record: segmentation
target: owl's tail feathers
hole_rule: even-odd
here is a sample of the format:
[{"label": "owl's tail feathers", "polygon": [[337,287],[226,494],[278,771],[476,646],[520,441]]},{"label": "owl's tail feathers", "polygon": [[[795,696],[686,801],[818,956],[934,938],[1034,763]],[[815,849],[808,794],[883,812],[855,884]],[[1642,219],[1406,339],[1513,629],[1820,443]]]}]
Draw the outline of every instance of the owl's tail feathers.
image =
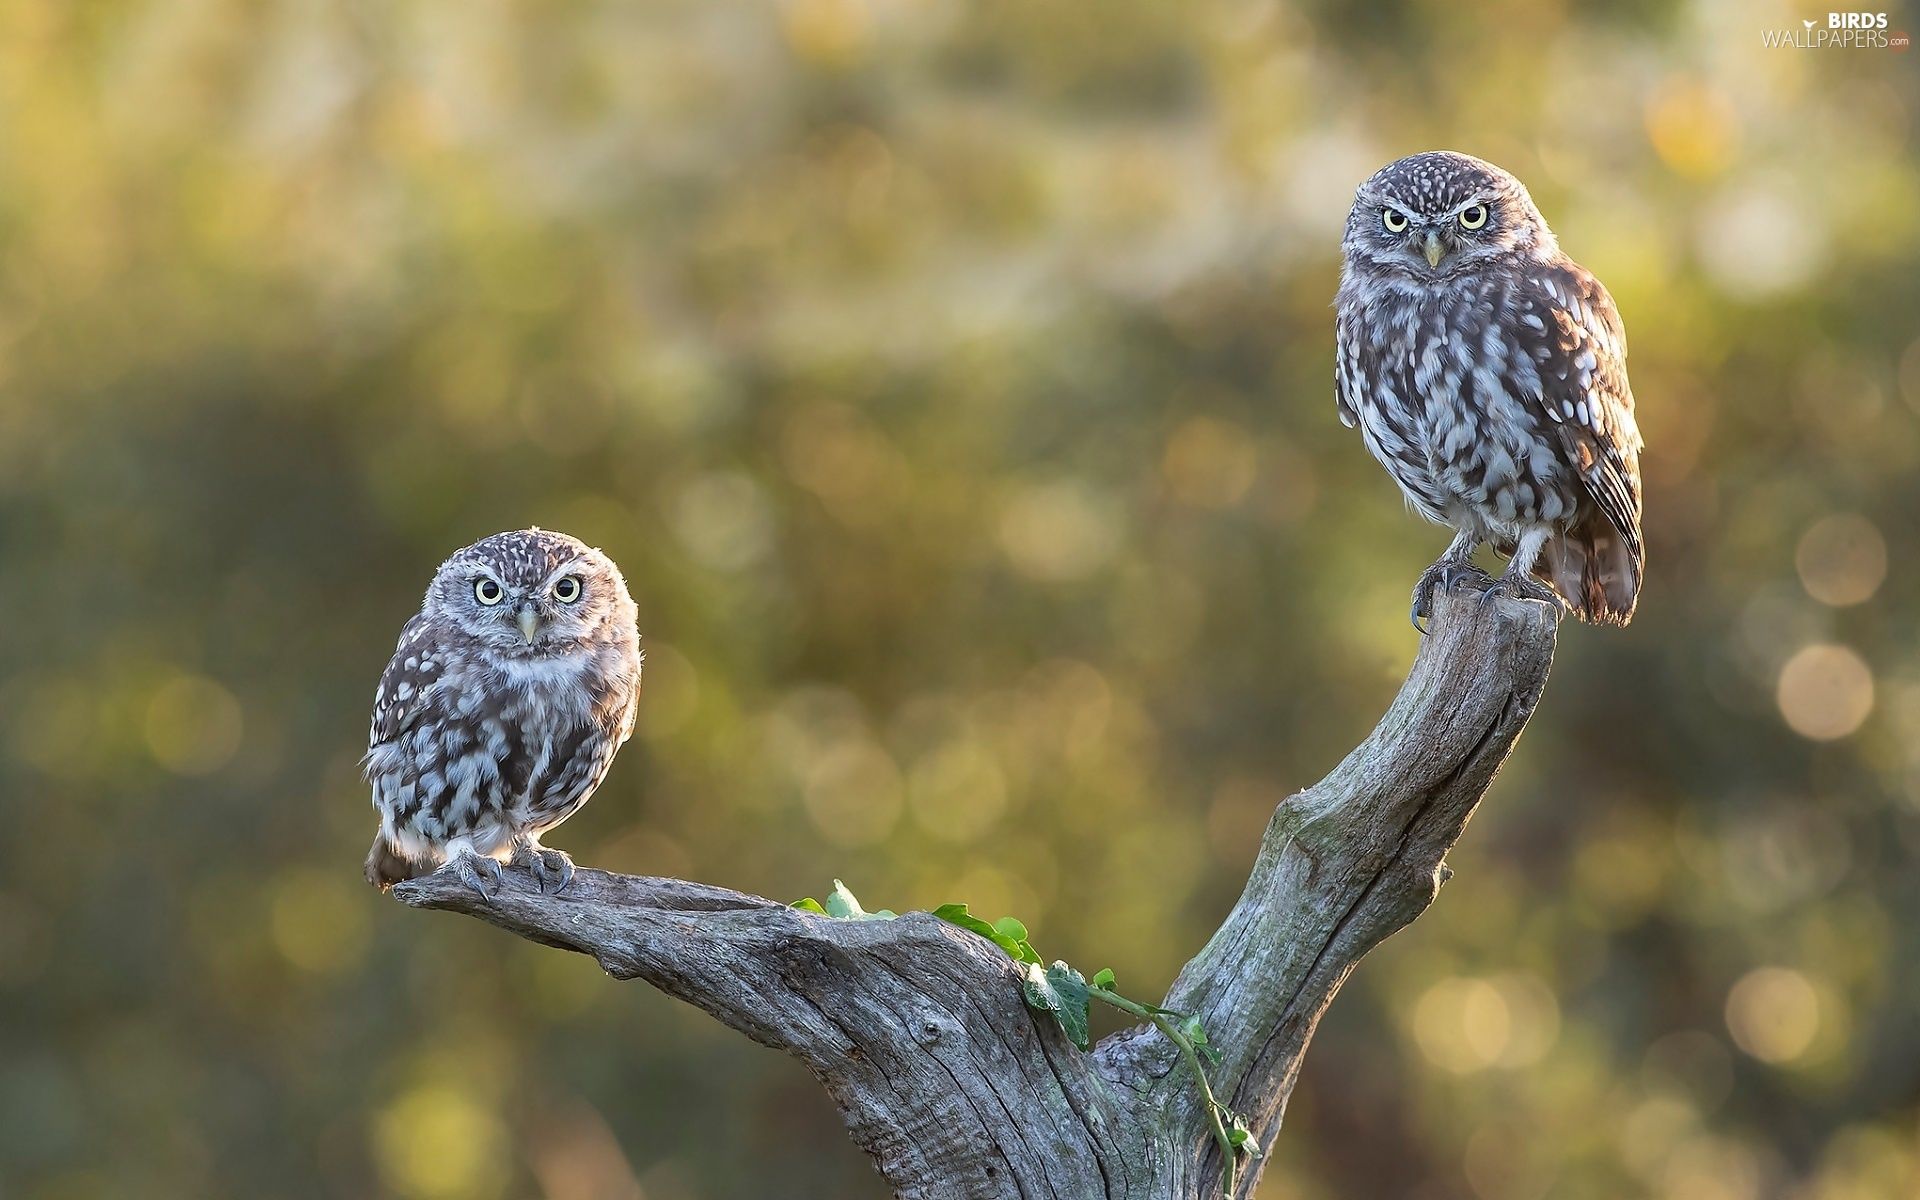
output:
[{"label": "owl's tail feathers", "polygon": [[427,873],[427,869],[412,862],[397,853],[381,834],[377,832],[365,862],[364,876],[373,887],[385,891],[394,884]]},{"label": "owl's tail feathers", "polygon": [[1533,569],[1535,575],[1552,584],[1582,621],[1595,624],[1626,626],[1634,614],[1640,587],[1643,563],[1640,555],[1621,537],[1604,514],[1596,513],[1570,529],[1556,532],[1548,541]]}]

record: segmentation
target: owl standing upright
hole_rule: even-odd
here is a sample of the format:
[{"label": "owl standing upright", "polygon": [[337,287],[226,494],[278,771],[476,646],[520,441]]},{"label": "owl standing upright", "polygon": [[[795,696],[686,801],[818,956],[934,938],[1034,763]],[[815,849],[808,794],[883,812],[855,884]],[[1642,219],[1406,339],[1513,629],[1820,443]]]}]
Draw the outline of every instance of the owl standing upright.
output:
[{"label": "owl standing upright", "polygon": [[567,854],[541,846],[539,836],[577,811],[602,781],[616,752],[632,732],[642,672],[635,608],[620,571],[605,554],[563,534],[533,529],[492,535],[456,552],[439,567],[378,686],[364,768],[381,822],[365,865],[368,881],[381,888],[446,865],[485,896],[485,880],[500,883],[502,859],[530,867],[543,890],[564,891],[574,871]]},{"label": "owl standing upright", "polygon": [[1449,548],[1422,576],[1412,598],[1415,625],[1431,615],[1432,591],[1477,573],[1470,558],[1480,543],[1492,543],[1511,559],[1493,590],[1564,603],[1588,622],[1625,625],[1633,616],[1642,575],[1640,439],[1627,377],[1624,329],[1608,292],[1593,275],[1564,255],[1522,183],[1496,166],[1464,154],[1436,151],[1399,159],[1360,184],[1346,225],[1337,309],[1336,401],[1344,424],[1359,426],[1369,449],[1397,481],[1412,509],[1457,531]]}]

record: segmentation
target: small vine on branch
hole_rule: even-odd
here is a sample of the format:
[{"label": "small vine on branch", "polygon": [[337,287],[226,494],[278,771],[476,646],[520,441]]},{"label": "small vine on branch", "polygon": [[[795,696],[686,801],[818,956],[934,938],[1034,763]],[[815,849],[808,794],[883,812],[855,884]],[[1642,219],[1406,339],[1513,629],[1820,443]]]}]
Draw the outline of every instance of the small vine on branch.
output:
[{"label": "small vine on branch", "polygon": [[[1090,1005],[1094,999],[1153,1025],[1181,1051],[1207,1109],[1212,1134],[1223,1156],[1222,1181],[1228,1195],[1235,1189],[1241,1158],[1260,1158],[1260,1152],[1244,1120],[1216,1098],[1206,1072],[1221,1061],[1198,1016],[1127,998],[1117,992],[1114,971],[1104,967],[1089,980],[1079,971],[1060,959],[1047,966],[1032,946],[1025,923],[1009,915],[991,923],[970,913],[965,903],[952,903],[933,909],[934,917],[991,941],[1023,968],[1023,998],[1031,1009],[1051,1014],[1069,1040],[1082,1051],[1090,1049]],[[837,878],[825,904],[807,896],[789,907],[825,917],[844,920],[888,920],[898,916],[891,910],[866,911],[851,891]]]}]

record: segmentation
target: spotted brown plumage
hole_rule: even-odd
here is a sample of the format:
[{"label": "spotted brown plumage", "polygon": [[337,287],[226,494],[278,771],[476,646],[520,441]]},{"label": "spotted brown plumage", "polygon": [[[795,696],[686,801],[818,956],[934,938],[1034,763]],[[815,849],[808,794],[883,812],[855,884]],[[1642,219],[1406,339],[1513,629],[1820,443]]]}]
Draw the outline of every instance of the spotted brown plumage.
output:
[{"label": "spotted brown plumage", "polygon": [[642,666],[634,606],[618,569],[606,555],[564,535],[532,529],[493,535],[455,553],[436,572],[420,612],[408,621],[376,692],[364,768],[381,822],[365,866],[368,880],[380,888],[446,864],[484,894],[486,878],[497,880],[502,859],[526,864],[545,887],[563,890],[573,871],[566,854],[541,846],[539,836],[571,815],[593,794],[633,727]]},{"label": "spotted brown plumage", "polygon": [[1347,222],[1337,310],[1336,401],[1341,416],[1397,481],[1413,510],[1456,531],[1454,541],[1414,588],[1415,624],[1429,615],[1432,589],[1475,573],[1470,555],[1485,542],[1510,555],[1509,568],[1494,589],[1563,602],[1585,621],[1625,625],[1635,610],[1644,562],[1638,457],[1641,446],[1627,374],[1625,333],[1612,300],[1597,278],[1564,255],[1525,188],[1513,176],[1481,160],[1450,152],[1428,152],[1392,162],[1360,186]]}]

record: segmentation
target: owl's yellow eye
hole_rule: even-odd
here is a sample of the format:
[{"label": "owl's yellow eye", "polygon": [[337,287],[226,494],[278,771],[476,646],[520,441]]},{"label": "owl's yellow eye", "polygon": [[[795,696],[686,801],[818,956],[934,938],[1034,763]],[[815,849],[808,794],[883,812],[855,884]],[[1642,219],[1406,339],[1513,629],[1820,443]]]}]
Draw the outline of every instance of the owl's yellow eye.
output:
[{"label": "owl's yellow eye", "polygon": [[1395,233],[1403,232],[1408,228],[1409,220],[1406,215],[1388,207],[1382,211],[1382,218],[1385,229]]},{"label": "owl's yellow eye", "polygon": [[1488,210],[1485,205],[1477,204],[1469,207],[1460,213],[1458,219],[1462,229],[1475,230],[1484,227],[1488,218]]},{"label": "owl's yellow eye", "polygon": [[577,577],[569,575],[561,578],[553,587],[553,596],[562,603],[572,603],[579,599],[582,590],[580,581]]},{"label": "owl's yellow eye", "polygon": [[504,597],[504,592],[500,585],[492,579],[484,577],[475,581],[474,592],[476,598],[482,605],[491,606],[499,604]]}]

